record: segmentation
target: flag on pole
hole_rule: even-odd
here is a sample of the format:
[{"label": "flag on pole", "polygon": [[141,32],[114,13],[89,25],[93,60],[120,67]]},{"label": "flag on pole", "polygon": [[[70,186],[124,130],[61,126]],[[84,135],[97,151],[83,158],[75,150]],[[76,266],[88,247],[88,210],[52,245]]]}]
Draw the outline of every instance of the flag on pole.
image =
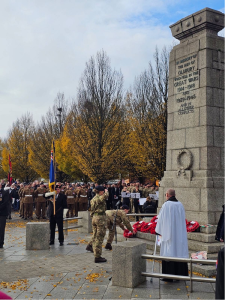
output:
[{"label": "flag on pole", "polygon": [[55,176],[54,163],[55,151],[54,140],[52,144],[51,155],[50,167],[49,178],[49,186],[50,192],[53,192],[54,191],[55,181]]},{"label": "flag on pole", "polygon": [[10,153],[9,155],[9,168],[8,179],[10,186],[12,183],[12,179],[13,181],[12,174],[12,167]]}]

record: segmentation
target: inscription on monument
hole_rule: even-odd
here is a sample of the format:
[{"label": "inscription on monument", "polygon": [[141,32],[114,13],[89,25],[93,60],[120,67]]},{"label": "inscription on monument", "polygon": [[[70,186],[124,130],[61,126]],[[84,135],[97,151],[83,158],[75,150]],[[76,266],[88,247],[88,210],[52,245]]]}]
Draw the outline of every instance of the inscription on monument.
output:
[{"label": "inscription on monument", "polygon": [[195,89],[199,88],[199,71],[197,65],[197,54],[193,54],[176,61],[176,76],[174,79],[174,92],[176,103],[179,104],[178,114],[181,115],[195,112],[194,111],[194,107],[193,100],[196,99]]}]

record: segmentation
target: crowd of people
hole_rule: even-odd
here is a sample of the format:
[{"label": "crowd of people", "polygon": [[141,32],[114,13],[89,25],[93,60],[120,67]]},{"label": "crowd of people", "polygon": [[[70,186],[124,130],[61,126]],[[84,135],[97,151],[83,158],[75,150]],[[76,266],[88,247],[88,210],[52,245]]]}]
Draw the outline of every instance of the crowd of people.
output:
[{"label": "crowd of people", "polygon": [[[49,190],[47,183],[35,181],[31,183],[21,183],[18,179],[10,185],[8,181],[5,183],[3,179],[0,184],[0,191],[8,191],[8,213],[7,218],[11,220],[11,210],[19,211],[19,216],[26,220],[32,220],[35,214],[37,219],[45,219],[49,217],[48,210],[49,202],[45,195]],[[106,208],[107,210],[116,209],[116,205],[119,201],[120,206],[127,205],[130,212],[139,213],[145,212],[146,213],[155,213],[158,205],[157,201],[149,197],[149,194],[155,194],[158,189],[158,187],[154,185],[148,184],[143,185],[139,183],[130,183],[106,184],[108,183],[102,185],[108,192],[108,196],[105,200]],[[61,193],[67,196],[67,209],[68,207],[67,217],[73,217],[78,215],[78,211],[85,211],[89,209],[92,198],[95,196],[94,188],[99,185],[96,183],[83,184],[75,183],[62,183],[58,182],[57,184],[60,188],[60,193]],[[146,198],[146,202],[144,205],[140,205],[139,198],[125,197],[121,196],[122,192],[131,193],[139,193],[141,198]],[[137,220],[139,220],[137,215]]]}]

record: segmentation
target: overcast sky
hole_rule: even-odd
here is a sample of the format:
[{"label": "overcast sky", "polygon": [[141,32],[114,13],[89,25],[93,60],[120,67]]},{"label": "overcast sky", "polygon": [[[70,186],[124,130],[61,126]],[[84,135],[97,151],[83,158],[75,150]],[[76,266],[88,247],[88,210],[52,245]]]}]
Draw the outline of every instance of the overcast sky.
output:
[{"label": "overcast sky", "polygon": [[134,78],[147,68],[149,60],[153,60],[153,54],[157,45],[160,50],[164,45],[171,46],[174,41],[168,26],[205,7],[216,9],[224,12],[224,0],[218,0],[98,0],[0,0],[0,34],[1,38],[0,49],[0,100],[1,106],[0,129],[0,138],[5,138],[9,129],[14,121],[28,111],[33,114],[34,120],[38,122],[52,104],[58,92],[64,92],[66,99],[75,98],[80,77],[85,67],[85,62],[103,48],[111,59],[111,66],[117,70],[121,69],[124,76],[124,87],[125,91],[133,82]]}]

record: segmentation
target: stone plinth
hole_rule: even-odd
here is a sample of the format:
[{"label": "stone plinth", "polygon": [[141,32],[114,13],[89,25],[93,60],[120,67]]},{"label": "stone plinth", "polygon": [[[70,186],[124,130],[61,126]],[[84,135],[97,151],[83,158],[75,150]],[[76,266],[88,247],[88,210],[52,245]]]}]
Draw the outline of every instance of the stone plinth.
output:
[{"label": "stone plinth", "polygon": [[92,231],[92,218],[90,216],[90,212],[88,211],[79,211],[78,213],[78,217],[82,217],[82,219],[78,219],[78,226],[83,226],[79,228],[78,227],[78,232],[83,233],[91,233]]},{"label": "stone plinth", "polygon": [[117,244],[113,245],[112,260],[112,286],[119,286],[129,288],[133,288],[145,281],[147,279],[143,276],[141,276],[141,272],[146,272],[146,260],[141,258],[141,254],[146,254],[146,244],[144,243],[132,242],[124,242]]},{"label": "stone plinth", "polygon": [[28,222],[26,225],[26,250],[48,250],[49,248],[50,229],[49,224],[48,222]]},{"label": "stone plinth", "polygon": [[183,203],[186,211],[186,217],[188,221],[196,220],[201,224],[217,224],[224,201],[224,38],[217,35],[224,27],[224,14],[215,10],[205,8],[181,20],[170,26],[173,36],[180,40],[180,44],[175,46],[170,54],[169,73],[169,83],[167,141],[167,157],[166,170],[160,186],[159,209],[165,201],[165,193],[168,188],[175,188],[177,199]]}]

